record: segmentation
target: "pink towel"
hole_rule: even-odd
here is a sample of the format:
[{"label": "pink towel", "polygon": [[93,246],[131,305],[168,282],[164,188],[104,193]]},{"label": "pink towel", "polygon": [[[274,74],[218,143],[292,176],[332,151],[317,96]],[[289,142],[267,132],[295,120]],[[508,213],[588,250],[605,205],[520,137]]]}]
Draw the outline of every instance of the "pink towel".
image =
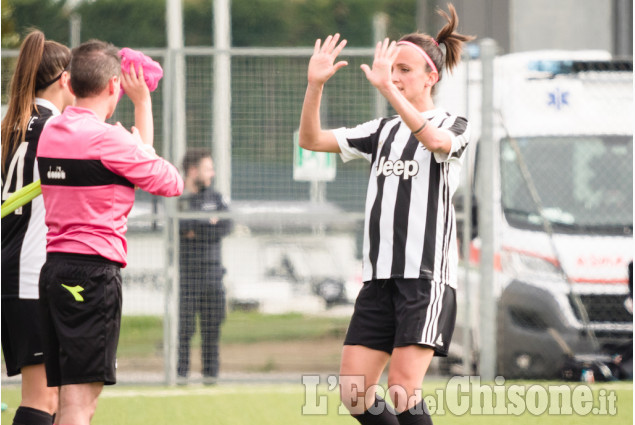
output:
[{"label": "pink towel", "polygon": [[[153,60],[141,52],[128,48],[122,48],[119,52],[121,59],[122,72],[129,72],[130,64],[134,64],[135,69],[139,70],[139,66],[143,67],[144,79],[150,91],[154,91],[157,87],[159,82],[163,75],[163,71],[159,63]],[[121,87],[120,96],[120,100],[124,93],[123,87]]]}]

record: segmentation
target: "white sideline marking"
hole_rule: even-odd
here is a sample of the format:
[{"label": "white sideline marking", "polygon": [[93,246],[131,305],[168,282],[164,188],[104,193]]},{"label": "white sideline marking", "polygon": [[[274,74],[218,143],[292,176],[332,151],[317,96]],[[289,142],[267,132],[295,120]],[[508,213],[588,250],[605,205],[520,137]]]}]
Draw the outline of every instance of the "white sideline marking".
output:
[{"label": "white sideline marking", "polygon": [[306,390],[304,386],[300,384],[296,386],[284,385],[269,386],[251,385],[246,384],[239,386],[236,385],[226,386],[221,385],[213,387],[195,387],[197,386],[182,388],[160,388],[154,389],[150,388],[140,390],[136,389],[116,388],[111,389],[106,387],[99,398],[141,397],[157,397],[155,398],[168,397],[206,395],[250,394],[274,393],[281,394],[301,394]]}]

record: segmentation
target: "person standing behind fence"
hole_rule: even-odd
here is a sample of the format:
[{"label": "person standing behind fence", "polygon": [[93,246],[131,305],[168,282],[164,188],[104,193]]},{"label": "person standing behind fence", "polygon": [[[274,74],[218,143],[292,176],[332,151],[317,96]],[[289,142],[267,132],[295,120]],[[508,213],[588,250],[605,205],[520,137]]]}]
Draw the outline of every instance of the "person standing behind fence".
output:
[{"label": "person standing behind fence", "polygon": [[[150,93],[143,77],[143,70],[133,67],[122,73],[118,50],[110,44],[92,39],[72,50],[71,87],[76,97],[76,106],[66,108],[62,115],[44,129],[38,147],[37,156],[48,229],[47,238],[47,258],[42,270],[39,284],[43,319],[45,323],[45,361],[48,386],[60,386],[58,423],[80,425],[90,423],[104,384],[115,384],[116,354],[121,318],[121,269],[127,262],[126,221],[134,202],[136,186],[155,195],[178,196],[183,192],[183,182],[176,168],[155,154],[152,147],[153,127]],[[121,86],[135,106],[135,125],[132,134],[120,125],[112,125],[105,122],[115,112]]]},{"label": "person standing behind fence", "polygon": [[[440,11],[448,22],[434,39],[429,35],[417,33],[406,35],[398,42],[386,40],[377,44],[372,68],[365,64],[361,67],[368,80],[391,104],[398,115],[373,120],[353,128],[328,131],[321,128],[319,108],[324,85],[346,62],[333,63],[346,44],[337,34],[317,41],[308,68],[308,83],[300,123],[300,146],[310,150],[340,153],[343,161],[362,157],[372,163],[367,194],[363,254],[363,287],[358,296],[343,348],[340,373],[341,401],[361,424],[432,424],[431,419],[421,395],[421,384],[434,354],[446,357],[455,322],[458,257],[455,220],[451,197],[458,184],[462,155],[470,137],[466,120],[435,107],[431,95],[444,67],[452,69],[459,60],[463,42],[472,39],[455,32],[458,22],[454,7],[449,5],[450,16]],[[374,390],[389,359],[388,386],[396,412],[391,411]],[[439,44],[445,44],[445,59]]]},{"label": "person standing behind fence", "polygon": [[[196,327],[196,318],[198,314],[201,333],[201,352],[203,383],[208,384],[215,384],[219,370],[219,348],[220,328],[225,316],[226,302],[223,281],[224,269],[221,256],[221,241],[232,229],[232,223],[230,219],[213,216],[208,219],[184,219],[180,221],[180,295],[178,375],[180,383],[185,383],[190,369],[190,343]],[[183,171],[185,175],[185,186],[184,193],[180,200],[180,211],[200,211],[213,214],[217,212],[227,211],[228,207],[221,195],[213,190],[212,181],[215,174],[213,161],[210,152],[203,148],[191,148],[186,152],[183,162]]]},{"label": "person standing behind fence", "polygon": [[[16,412],[13,423],[26,425],[51,424],[58,404],[58,388],[47,388],[43,352],[43,338],[38,305],[39,292],[38,285],[39,274],[46,257],[46,227],[44,221],[44,207],[42,198],[38,197],[2,219],[2,346],[8,376],[22,375],[22,400]],[[36,161],[36,153],[40,134],[50,118],[56,116],[75,100],[70,90],[70,75],[67,69],[71,59],[70,49],[59,43],[46,39],[41,31],[33,31],[27,35],[22,44],[11,84],[7,114],[1,125],[2,142],[2,201],[12,193],[39,179]]]}]

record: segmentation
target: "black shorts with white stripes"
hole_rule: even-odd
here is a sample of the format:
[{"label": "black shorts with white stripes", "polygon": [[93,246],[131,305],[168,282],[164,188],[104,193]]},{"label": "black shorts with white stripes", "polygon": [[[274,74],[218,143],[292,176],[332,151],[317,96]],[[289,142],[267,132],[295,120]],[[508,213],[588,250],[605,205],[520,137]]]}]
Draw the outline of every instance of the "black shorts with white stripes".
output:
[{"label": "black shorts with white stripes", "polygon": [[437,356],[447,356],[455,325],[456,313],[456,298],[455,289],[448,285],[424,279],[386,279],[365,282],[356,300],[354,311],[345,340],[343,345],[360,345],[392,354],[393,348],[414,345],[419,345],[432,348]]}]

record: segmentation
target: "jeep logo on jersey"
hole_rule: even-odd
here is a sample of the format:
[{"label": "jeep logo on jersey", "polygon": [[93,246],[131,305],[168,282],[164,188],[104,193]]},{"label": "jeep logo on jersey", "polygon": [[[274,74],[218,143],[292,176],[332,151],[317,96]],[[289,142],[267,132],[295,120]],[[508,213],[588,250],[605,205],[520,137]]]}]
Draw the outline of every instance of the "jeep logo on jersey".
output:
[{"label": "jeep logo on jersey", "polygon": [[393,174],[396,176],[403,176],[404,180],[407,180],[411,177],[416,176],[419,170],[418,162],[414,160],[408,160],[404,161],[400,160],[394,161],[386,160],[385,157],[381,157],[378,165],[377,166],[376,175],[378,176],[382,174],[387,177]]},{"label": "jeep logo on jersey", "polygon": [[47,178],[51,179],[55,179],[62,180],[66,179],[66,175],[65,171],[60,167],[62,166],[57,166],[55,170],[52,170],[50,165],[47,174]]}]

